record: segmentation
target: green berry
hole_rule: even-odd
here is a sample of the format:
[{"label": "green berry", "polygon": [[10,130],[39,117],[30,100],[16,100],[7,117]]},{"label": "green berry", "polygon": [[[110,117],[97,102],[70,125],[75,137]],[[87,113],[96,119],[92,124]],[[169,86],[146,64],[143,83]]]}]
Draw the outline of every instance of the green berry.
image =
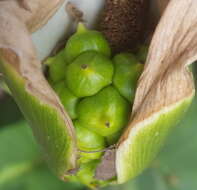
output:
[{"label": "green berry", "polygon": [[137,55],[136,55],[138,60],[144,63],[146,60],[148,52],[148,46],[142,45],[141,45],[138,50]]},{"label": "green berry", "polygon": [[108,145],[113,145],[117,143],[121,135],[121,131],[119,131],[115,133],[106,137],[106,141]]},{"label": "green berry", "polygon": [[[77,146],[80,151],[80,163],[83,163],[88,161],[92,159],[98,159],[101,157],[102,153],[101,151],[105,148],[105,138],[89,130],[84,127],[82,127],[78,121],[74,121],[74,123],[77,139]],[[98,151],[99,152],[94,152],[94,151]],[[83,151],[85,152],[82,152]]]},{"label": "green berry", "polygon": [[68,113],[71,118],[72,119],[76,119],[77,117],[76,110],[76,106],[78,102],[78,98],[74,95],[72,93],[66,86],[64,83],[65,82],[60,82],[54,85],[54,89],[58,95],[65,109]]},{"label": "green berry", "polygon": [[95,189],[96,188],[104,185],[107,184],[107,181],[103,181],[95,179],[95,172],[96,168],[99,163],[98,159],[93,161],[89,162],[81,165],[81,166],[77,174],[77,176],[81,183],[82,183],[88,186],[93,189]]},{"label": "green berry", "polygon": [[129,53],[123,53],[116,55],[113,60],[114,60],[114,67],[115,65],[114,72],[113,83],[114,85],[118,90],[122,96],[132,103],[133,103],[134,98],[135,96],[135,92],[137,84],[137,82],[141,74],[143,69],[143,65],[139,63],[135,56]]},{"label": "green berry", "polygon": [[81,186],[81,184],[77,176],[75,175],[65,175],[64,177],[64,181],[67,181],[68,183],[68,181],[76,184],[80,184],[78,185]]},{"label": "green berry", "polygon": [[88,51],[84,53],[83,53],[79,56],[67,67],[65,80],[68,87],[77,97],[82,97],[94,95],[104,87],[112,83],[113,71],[113,65],[111,61],[105,56],[94,51]]},{"label": "green berry", "polygon": [[129,103],[124,99],[114,87],[110,86],[101,90],[100,92],[93,96],[85,98],[77,105],[77,109],[78,119],[80,123],[80,124],[102,136],[106,136],[111,135],[119,131],[125,127],[128,121],[129,111],[130,111],[129,107],[130,107]]},{"label": "green berry", "polygon": [[67,63],[64,56],[64,51],[59,52],[56,56],[48,58],[46,62],[44,63],[49,66],[49,79],[53,82],[57,82],[63,80],[65,76],[65,72]]},{"label": "green berry", "polygon": [[103,54],[109,57],[110,57],[111,53],[110,47],[109,47],[108,43],[104,37],[101,32],[86,29],[84,25],[81,23],[79,23],[78,26],[77,32],[69,38],[66,45],[65,50],[66,59],[67,59],[69,63],[71,62],[79,55],[83,52],[90,50],[94,50]]}]

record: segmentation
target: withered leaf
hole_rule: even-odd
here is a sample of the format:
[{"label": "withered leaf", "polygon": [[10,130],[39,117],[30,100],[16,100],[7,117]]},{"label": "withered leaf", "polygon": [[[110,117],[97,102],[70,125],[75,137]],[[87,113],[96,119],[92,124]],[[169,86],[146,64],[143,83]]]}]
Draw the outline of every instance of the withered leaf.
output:
[{"label": "withered leaf", "polygon": [[[168,121],[165,115],[170,108],[184,100],[191,99],[194,95],[195,90],[193,77],[188,65],[194,62],[197,58],[197,1],[191,0],[171,0],[168,5],[157,27],[150,46],[149,51],[144,70],[138,82],[137,90],[134,102],[130,124],[122,136],[119,142],[119,147],[117,148],[116,165],[120,163],[123,164],[119,167],[120,171],[124,163],[123,159],[125,155],[130,148],[132,140],[132,134],[136,134],[138,129],[140,126],[144,127],[150,123],[161,111],[166,111],[162,119]],[[146,150],[148,155],[148,150]]]},{"label": "withered leaf", "polygon": [[[54,14],[57,8],[63,1],[61,0],[28,0],[28,6],[31,11],[29,11],[20,6],[16,0],[11,1],[0,1],[0,57],[2,62],[1,67],[5,70],[9,67],[9,71],[13,70],[17,75],[17,81],[21,81],[25,85],[25,89],[21,88],[20,90],[14,86],[14,79],[7,77],[7,81],[10,85],[16,97],[22,94],[25,94],[24,101],[21,100],[21,97],[16,100],[27,119],[36,125],[32,128],[36,128],[35,133],[39,142],[45,147],[48,160],[51,160],[51,164],[58,166],[55,169],[59,176],[62,177],[67,169],[74,169],[76,166],[76,150],[75,139],[76,139],[72,122],[56,94],[49,85],[44,76],[42,71],[41,62],[38,60],[36,51],[29,32],[35,30],[47,21],[53,13]],[[55,126],[48,126],[47,122],[51,122],[49,116],[43,117],[40,126],[37,118],[40,117],[39,112],[40,110],[43,115],[48,111],[50,116],[53,111],[57,116],[53,116],[60,122]],[[56,141],[51,143],[50,138],[46,133],[50,134],[54,139],[58,131],[62,130],[59,136],[62,142]],[[30,104],[34,105],[36,109],[41,108],[35,113],[28,113],[27,111]],[[29,100],[33,97],[36,103]],[[62,152],[61,146],[66,147]],[[69,152],[69,158],[65,156]],[[52,132],[53,129],[56,133]],[[70,143],[67,142],[69,139]]]},{"label": "withered leaf", "polygon": [[187,65],[193,63],[197,58],[197,26],[196,28],[197,20],[197,14],[196,9],[197,5],[197,1],[189,0],[177,1],[179,0],[174,0],[169,3],[168,8],[165,13],[160,22],[153,37],[149,50],[149,52],[144,71],[139,81],[135,100],[133,108],[133,113],[136,114],[134,120],[136,120],[137,115],[141,115],[142,109],[144,116],[159,110],[163,106],[167,106],[178,101],[179,100],[190,94],[194,91],[193,79],[190,72],[188,72]]},{"label": "withered leaf", "polygon": [[1,0],[0,2],[0,6],[1,14],[4,14],[4,12],[10,13],[16,17],[18,17],[21,21],[27,25],[28,29],[30,32],[34,32],[45,24],[57,10],[59,7],[64,1],[65,0],[52,0],[54,1],[48,0]]}]

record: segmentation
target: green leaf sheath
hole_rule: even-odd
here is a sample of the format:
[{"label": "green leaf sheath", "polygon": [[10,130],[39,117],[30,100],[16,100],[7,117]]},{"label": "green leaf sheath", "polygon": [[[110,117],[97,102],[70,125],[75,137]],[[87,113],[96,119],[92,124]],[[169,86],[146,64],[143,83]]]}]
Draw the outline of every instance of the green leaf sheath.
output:
[{"label": "green leaf sheath", "polygon": [[118,183],[123,183],[130,179],[135,177],[141,173],[144,169],[148,167],[150,163],[155,157],[166,140],[166,138],[180,119],[182,118],[185,112],[193,100],[193,95],[184,99],[168,108],[161,110],[151,117],[139,123],[132,128],[127,139],[123,142],[121,144],[117,151],[117,173]]},{"label": "green leaf sheath", "polygon": [[39,142],[42,146],[43,151],[48,162],[50,167],[53,168],[59,177],[63,178],[64,174],[69,170],[75,168],[75,157],[73,156],[75,152],[75,142],[73,139],[72,135],[68,130],[68,126],[66,126],[60,112],[56,108],[51,105],[49,105],[35,96],[31,94],[28,90],[26,86],[27,84],[24,78],[17,72],[13,66],[4,59],[0,60],[0,68],[4,75],[8,86],[12,92],[13,96],[21,110],[31,126],[35,136]]}]

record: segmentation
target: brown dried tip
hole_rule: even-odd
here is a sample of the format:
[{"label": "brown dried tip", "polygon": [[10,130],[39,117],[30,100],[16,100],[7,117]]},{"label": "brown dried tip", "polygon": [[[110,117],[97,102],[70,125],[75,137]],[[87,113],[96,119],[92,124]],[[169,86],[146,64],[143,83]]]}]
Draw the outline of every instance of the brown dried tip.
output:
[{"label": "brown dried tip", "polygon": [[74,4],[69,1],[66,5],[66,11],[75,21],[79,22],[83,22],[84,21],[83,18],[83,12],[77,8]]},{"label": "brown dried tip", "polygon": [[106,3],[104,9],[99,25],[99,30],[103,32],[109,42],[114,53],[116,53],[134,48],[136,46],[140,39],[142,32],[145,27],[144,26],[144,19],[147,12],[147,7],[148,9],[147,3],[148,5],[147,0],[106,0]]}]

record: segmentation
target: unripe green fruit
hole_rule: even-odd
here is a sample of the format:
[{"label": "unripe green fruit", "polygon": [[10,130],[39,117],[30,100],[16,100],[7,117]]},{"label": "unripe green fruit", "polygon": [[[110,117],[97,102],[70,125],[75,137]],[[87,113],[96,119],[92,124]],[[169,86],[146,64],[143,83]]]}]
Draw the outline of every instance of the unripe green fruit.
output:
[{"label": "unripe green fruit", "polygon": [[129,111],[130,111],[129,107],[130,107],[129,103],[124,99],[114,87],[110,86],[101,90],[100,92],[93,96],[85,98],[77,105],[77,111],[79,123],[84,126],[100,135],[105,136],[111,135],[119,131],[123,128],[124,128],[128,121]]},{"label": "unripe green fruit", "polygon": [[128,53],[123,53],[115,56],[113,60],[110,59],[110,48],[102,34],[96,31],[90,31],[84,28],[83,24],[79,24],[78,31],[68,41],[65,49],[55,56],[47,60],[46,64],[49,64],[49,76],[48,80],[56,92],[73,122],[76,136],[76,160],[77,168],[76,172],[68,176],[66,174],[65,179],[75,182],[80,182],[92,188],[100,187],[111,183],[115,178],[108,180],[99,180],[95,178],[97,164],[99,164],[104,153],[111,145],[116,144],[129,120],[131,104],[130,104],[133,100],[137,81],[143,67],[133,55]]},{"label": "unripe green fruit", "polygon": [[90,30],[86,29],[84,25],[81,23],[79,23],[78,26],[77,32],[73,35],[71,36],[67,42],[65,49],[65,56],[69,63],[71,62],[79,55],[83,52],[90,50],[94,50],[103,54],[109,57],[110,57],[111,53],[110,47],[109,47],[108,43],[102,34],[103,33],[97,32],[99,31]]},{"label": "unripe green fruit", "polygon": [[148,46],[142,45],[141,45],[138,50],[137,55],[136,55],[138,60],[144,63],[146,60],[148,52]]},{"label": "unripe green fruit", "polygon": [[[101,136],[89,130],[84,127],[82,127],[78,121],[74,121],[74,126],[76,130],[77,142],[77,146],[80,152],[80,157],[79,162],[82,163],[89,161],[93,159],[100,159],[102,152],[101,152],[105,147],[106,144],[105,141],[104,137]],[[94,152],[94,151],[98,151],[99,152]],[[85,152],[82,152],[83,151]]]},{"label": "unripe green fruit", "polygon": [[88,151],[90,152],[80,152],[79,157],[77,160],[77,162],[79,165],[92,161],[92,160],[101,159],[101,157],[103,154],[103,152],[94,152]]},{"label": "unripe green fruit", "polygon": [[90,187],[91,188],[96,189],[94,188],[100,187],[108,183],[108,181],[103,181],[95,179],[94,174],[95,176],[95,170],[99,162],[98,160],[94,160],[94,161],[89,162],[81,165],[81,166],[77,174],[77,176],[81,183],[82,183]]},{"label": "unripe green fruit", "polygon": [[113,65],[110,59],[103,55],[94,51],[87,51],[78,56],[67,68],[66,71],[66,78],[65,76],[66,83],[68,87],[77,97],[81,97],[90,96],[95,94],[104,87],[112,83],[113,69]]},{"label": "unripe green fruit", "polygon": [[106,141],[109,146],[112,145],[116,144],[118,141],[122,133],[120,132],[122,131],[119,131],[115,133],[106,137]]},{"label": "unripe green fruit", "polygon": [[73,94],[66,86],[64,82],[60,82],[56,84],[53,87],[56,92],[58,95],[65,109],[68,113],[71,118],[72,119],[76,119],[77,117],[76,110],[76,106],[78,102],[79,99],[74,95]]},{"label": "unripe green fruit", "polygon": [[116,55],[113,60],[114,61],[115,69],[114,73],[113,82],[114,86],[117,88],[121,95],[125,97],[126,99],[132,103],[134,99],[137,82],[141,74],[143,69],[143,65],[139,63],[135,56],[129,53],[122,53],[117,55]]},{"label": "unripe green fruit", "polygon": [[59,52],[56,56],[48,58],[46,62],[44,63],[49,66],[49,80],[52,82],[57,82],[63,80],[65,76],[65,72],[67,63],[65,58],[64,51]]}]

